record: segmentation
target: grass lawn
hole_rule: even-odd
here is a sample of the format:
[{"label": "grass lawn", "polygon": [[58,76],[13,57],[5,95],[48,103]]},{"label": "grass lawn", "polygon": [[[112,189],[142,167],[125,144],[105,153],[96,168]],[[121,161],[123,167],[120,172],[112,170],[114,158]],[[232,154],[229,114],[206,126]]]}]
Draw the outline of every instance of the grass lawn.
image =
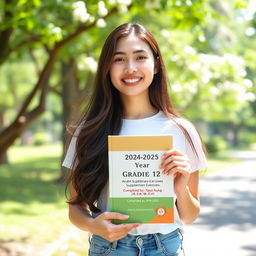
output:
[{"label": "grass lawn", "polygon": [[[80,239],[72,239],[71,233],[77,236],[77,232],[70,223],[67,216],[67,206],[65,202],[65,185],[55,185],[54,180],[58,178],[60,174],[60,164],[61,144],[53,144],[55,145],[14,147],[9,151],[9,156],[11,164],[0,166],[0,250],[1,255],[1,248],[11,247],[11,250],[20,250],[20,255],[40,255],[39,251],[44,251],[44,256],[51,255],[55,256],[62,255],[85,255],[87,240],[87,235],[81,233]],[[66,232],[71,238],[65,240],[62,234]],[[57,240],[59,243],[52,243]],[[24,248],[18,249],[22,246]]]},{"label": "grass lawn", "polygon": [[208,167],[206,171],[202,171],[203,176],[204,175],[207,175],[207,173],[214,172],[214,171],[223,169],[231,165],[233,165],[241,163],[241,160],[239,160],[235,158],[233,158],[228,155],[228,151],[226,152],[222,152],[221,154],[213,156],[209,156],[208,159]]},{"label": "grass lawn", "polygon": [[[10,165],[0,165],[0,255],[53,256],[77,256],[86,255],[87,241],[87,234],[73,227],[70,223],[67,216],[67,206],[65,202],[65,189],[64,185],[58,185],[53,182],[60,174],[60,165],[61,145],[57,143],[51,145],[14,147],[9,151]],[[236,163],[233,159],[231,162],[227,156],[221,157],[210,158],[207,173]],[[16,254],[2,254],[8,250],[16,251]]]}]

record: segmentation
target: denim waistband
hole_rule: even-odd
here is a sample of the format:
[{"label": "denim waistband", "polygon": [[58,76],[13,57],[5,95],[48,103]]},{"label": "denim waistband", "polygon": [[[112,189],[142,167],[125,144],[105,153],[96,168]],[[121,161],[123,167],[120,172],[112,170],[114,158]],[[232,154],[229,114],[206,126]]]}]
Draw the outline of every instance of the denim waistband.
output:
[{"label": "denim waistband", "polygon": [[161,241],[163,241],[166,239],[177,236],[178,232],[181,236],[183,241],[183,237],[180,229],[177,229],[167,234],[156,233],[152,234],[142,235],[129,235],[129,234],[125,237],[119,240],[114,242],[110,242],[101,237],[93,234],[90,240],[92,239],[101,243],[102,244],[109,245],[113,251],[116,249],[118,243],[120,244],[124,244],[128,246],[139,246],[142,244],[150,243],[155,242],[156,246],[160,251],[162,249],[162,245]]}]

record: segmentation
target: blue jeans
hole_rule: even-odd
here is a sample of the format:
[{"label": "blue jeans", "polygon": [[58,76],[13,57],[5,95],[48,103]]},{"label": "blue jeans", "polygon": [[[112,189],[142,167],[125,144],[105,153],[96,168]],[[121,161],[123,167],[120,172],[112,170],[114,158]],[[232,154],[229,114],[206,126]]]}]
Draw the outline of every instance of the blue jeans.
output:
[{"label": "blue jeans", "polygon": [[170,233],[166,234],[155,233],[157,234],[141,235],[134,236],[132,235],[128,235],[124,238],[114,242],[110,242],[97,235],[93,235],[90,240],[89,256],[136,256],[179,256],[184,255],[182,243],[183,239],[181,232],[178,229]]}]

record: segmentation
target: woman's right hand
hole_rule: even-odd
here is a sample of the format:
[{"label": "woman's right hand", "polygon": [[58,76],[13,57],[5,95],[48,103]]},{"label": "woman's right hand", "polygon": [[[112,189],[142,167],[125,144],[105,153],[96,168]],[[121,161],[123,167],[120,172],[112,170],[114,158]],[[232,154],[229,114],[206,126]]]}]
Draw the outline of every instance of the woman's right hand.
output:
[{"label": "woman's right hand", "polygon": [[130,216],[114,212],[104,212],[95,218],[91,219],[89,227],[91,233],[102,237],[110,242],[113,242],[123,238],[127,235],[129,231],[141,225],[140,223],[132,223],[114,224],[111,222],[113,219],[122,220],[127,220]]}]

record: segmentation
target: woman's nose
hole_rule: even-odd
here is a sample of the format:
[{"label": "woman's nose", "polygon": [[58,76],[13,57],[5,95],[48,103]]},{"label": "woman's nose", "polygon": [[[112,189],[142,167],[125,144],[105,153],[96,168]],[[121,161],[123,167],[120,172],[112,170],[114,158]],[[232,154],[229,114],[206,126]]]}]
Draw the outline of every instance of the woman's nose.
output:
[{"label": "woman's nose", "polygon": [[135,62],[133,61],[128,61],[127,60],[125,69],[127,73],[135,73],[133,72],[137,71],[137,66]]}]

